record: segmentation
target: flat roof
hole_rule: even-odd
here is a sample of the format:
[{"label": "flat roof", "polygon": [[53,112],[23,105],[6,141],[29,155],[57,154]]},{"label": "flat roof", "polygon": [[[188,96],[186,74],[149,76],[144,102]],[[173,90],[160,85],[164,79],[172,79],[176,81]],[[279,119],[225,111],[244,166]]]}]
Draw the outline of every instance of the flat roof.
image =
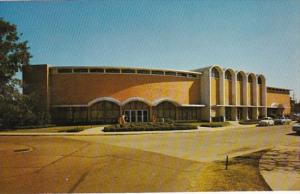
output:
[{"label": "flat roof", "polygon": [[287,91],[291,91],[292,89],[283,88],[277,87],[273,87],[267,86],[267,89],[276,90],[282,90]]},{"label": "flat roof", "polygon": [[63,69],[80,69],[84,68],[89,69],[123,69],[142,70],[160,71],[168,71],[184,73],[196,74],[200,75],[203,73],[199,72],[184,70],[167,69],[153,68],[147,68],[137,67],[133,67],[109,66],[54,66],[50,65],[50,68]]}]

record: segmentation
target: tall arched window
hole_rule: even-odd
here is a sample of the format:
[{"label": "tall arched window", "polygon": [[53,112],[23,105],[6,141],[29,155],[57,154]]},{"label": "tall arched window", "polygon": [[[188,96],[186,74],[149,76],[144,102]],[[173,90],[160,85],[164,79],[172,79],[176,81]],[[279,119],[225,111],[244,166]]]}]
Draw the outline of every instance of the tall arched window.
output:
[{"label": "tall arched window", "polygon": [[225,79],[230,80],[232,80],[232,76],[229,70],[228,69],[225,73]]},{"label": "tall arched window", "polygon": [[243,81],[243,77],[241,73],[239,72],[237,75],[237,81]]},{"label": "tall arched window", "polygon": [[262,80],[260,76],[258,78],[258,84],[262,84]]},{"label": "tall arched window", "polygon": [[211,77],[218,78],[220,77],[219,72],[215,66],[213,69],[212,67],[211,73]]},{"label": "tall arched window", "polygon": [[249,83],[253,83],[253,79],[251,75],[248,76],[248,81]]}]

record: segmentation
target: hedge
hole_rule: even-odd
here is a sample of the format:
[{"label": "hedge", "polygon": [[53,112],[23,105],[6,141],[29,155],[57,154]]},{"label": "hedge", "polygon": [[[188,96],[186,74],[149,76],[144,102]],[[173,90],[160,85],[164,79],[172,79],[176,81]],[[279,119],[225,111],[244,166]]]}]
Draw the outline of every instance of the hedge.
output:
[{"label": "hedge", "polygon": [[247,125],[258,124],[258,120],[243,120],[245,121],[240,121],[239,124],[243,125]]},{"label": "hedge", "polygon": [[115,125],[109,126],[104,128],[103,132],[121,132],[140,131],[162,131],[181,130],[185,130],[198,129],[194,126],[182,125],[178,125],[170,123],[130,123],[128,124],[123,125],[125,126]]}]

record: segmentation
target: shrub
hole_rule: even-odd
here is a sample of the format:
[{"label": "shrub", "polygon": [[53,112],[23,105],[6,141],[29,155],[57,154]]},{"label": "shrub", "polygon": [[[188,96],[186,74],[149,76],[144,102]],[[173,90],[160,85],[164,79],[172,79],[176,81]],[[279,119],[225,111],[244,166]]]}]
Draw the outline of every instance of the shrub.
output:
[{"label": "shrub", "polygon": [[224,127],[230,125],[230,123],[228,122],[212,122],[210,123],[206,123],[199,125],[202,127],[210,127],[214,128],[219,127]]},{"label": "shrub", "polygon": [[73,128],[60,130],[57,132],[79,132],[84,130],[84,128],[80,127],[75,127],[77,128]]},{"label": "shrub", "polygon": [[176,125],[172,123],[128,123],[121,127],[117,125],[113,125],[111,126],[105,127],[103,131],[106,132],[121,132],[140,131],[161,131],[180,130],[185,130],[196,129],[196,127],[195,126],[181,125]]},{"label": "shrub", "polygon": [[258,124],[258,120],[245,120],[243,121],[239,121],[239,124],[243,125],[247,125]]}]

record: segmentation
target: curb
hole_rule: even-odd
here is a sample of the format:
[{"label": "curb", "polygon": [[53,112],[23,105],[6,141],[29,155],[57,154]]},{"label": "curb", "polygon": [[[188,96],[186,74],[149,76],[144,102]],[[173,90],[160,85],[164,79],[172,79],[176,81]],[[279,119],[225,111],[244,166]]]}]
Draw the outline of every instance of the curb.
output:
[{"label": "curb", "polygon": [[[74,133],[72,132],[68,133],[64,132],[58,133],[20,133],[4,132],[0,132],[0,136],[102,136],[123,135],[137,135],[154,134],[158,134],[179,133],[184,133],[201,132],[205,132],[203,131],[209,132],[220,131],[234,129],[253,128],[257,126],[255,125],[248,125],[246,126],[242,126],[219,127],[217,128],[203,127],[199,127],[198,125],[198,128],[193,130],[180,130],[160,131],[151,131],[121,132],[104,132],[102,131],[103,127],[99,128],[99,132],[93,132],[87,133],[86,131],[90,129],[87,129],[82,132]],[[94,130],[97,128],[89,128]]]}]

